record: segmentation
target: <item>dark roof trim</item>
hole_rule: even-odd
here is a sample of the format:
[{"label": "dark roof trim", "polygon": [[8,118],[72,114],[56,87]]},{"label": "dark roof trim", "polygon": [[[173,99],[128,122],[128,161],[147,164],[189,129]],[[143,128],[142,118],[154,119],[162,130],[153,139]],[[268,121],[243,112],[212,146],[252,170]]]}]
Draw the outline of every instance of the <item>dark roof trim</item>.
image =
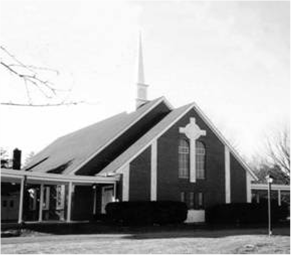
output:
[{"label": "dark roof trim", "polygon": [[174,108],[170,104],[165,97],[161,97],[146,111],[131,123],[129,126],[125,127],[125,129],[120,132],[115,136],[110,139],[109,141],[96,151],[89,157],[77,166],[76,166],[74,170],[73,170],[69,173],[70,175],[74,174],[81,168],[91,160],[106,147],[110,144],[121,135],[124,133],[131,127],[135,124],[142,118],[152,110],[158,105],[163,102],[164,103],[165,103],[167,107],[171,110]]}]

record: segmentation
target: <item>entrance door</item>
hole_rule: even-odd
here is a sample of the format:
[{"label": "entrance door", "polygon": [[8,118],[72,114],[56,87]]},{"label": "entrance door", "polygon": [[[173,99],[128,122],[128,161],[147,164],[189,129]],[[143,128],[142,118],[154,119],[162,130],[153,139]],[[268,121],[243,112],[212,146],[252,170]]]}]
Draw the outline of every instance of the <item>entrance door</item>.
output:
[{"label": "entrance door", "polygon": [[101,209],[101,213],[104,214],[106,213],[105,208],[108,203],[113,202],[114,193],[113,188],[112,186],[107,186],[109,187],[103,187],[102,190],[102,200]]}]

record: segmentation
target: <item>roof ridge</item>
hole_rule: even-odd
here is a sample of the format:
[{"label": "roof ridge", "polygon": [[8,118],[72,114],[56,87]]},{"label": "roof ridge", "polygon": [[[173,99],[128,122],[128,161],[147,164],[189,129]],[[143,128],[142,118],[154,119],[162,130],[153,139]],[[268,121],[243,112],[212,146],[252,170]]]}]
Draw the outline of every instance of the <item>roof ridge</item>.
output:
[{"label": "roof ridge", "polygon": [[[184,105],[178,108],[174,109],[170,112],[159,122],[153,127],[150,130],[134,143],[126,150],[121,154],[113,161],[101,171],[97,174],[101,175],[107,172],[110,172],[110,167],[115,169],[111,171],[116,171],[124,166],[127,163],[122,163],[122,165],[118,167],[119,166],[114,166],[118,160],[122,160],[122,159],[126,154],[133,153],[133,151],[138,149],[134,147],[140,146],[143,148],[139,150],[135,154],[135,155],[141,153],[144,148],[150,145],[149,144],[157,137],[159,137],[175,124],[176,122],[190,110],[193,108],[193,104],[191,102],[190,104]],[[168,120],[168,119],[172,120],[171,121],[169,125],[167,124],[165,128],[163,128],[161,132],[158,129],[165,124]],[[173,120],[170,119],[176,112],[180,113]],[[147,140],[148,139],[151,141],[145,141],[146,145],[141,145],[139,144],[143,142],[143,140]],[[150,137],[151,135],[155,136],[151,139]],[[128,162],[128,159],[125,161]]]},{"label": "roof ridge", "polygon": [[[95,151],[88,157],[70,171],[68,174],[74,174],[82,167],[93,158],[107,146],[113,141],[127,130],[133,125],[136,123],[148,113],[158,105],[164,101],[166,99],[163,97],[159,97],[159,98],[152,100],[147,103],[139,108],[135,111],[132,112],[127,116],[137,114],[138,112],[142,112],[134,121],[125,127],[120,131],[113,137],[112,137],[107,141],[99,148]],[[150,109],[145,110],[145,106],[148,106]],[[152,105],[149,107],[149,104],[151,103],[154,105]]]}]

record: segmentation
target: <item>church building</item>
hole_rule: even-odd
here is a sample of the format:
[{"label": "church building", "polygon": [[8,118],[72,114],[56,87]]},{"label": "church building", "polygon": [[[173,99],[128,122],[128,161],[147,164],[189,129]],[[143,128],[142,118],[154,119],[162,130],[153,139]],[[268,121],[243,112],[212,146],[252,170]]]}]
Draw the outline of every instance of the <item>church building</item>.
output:
[{"label": "church building", "polygon": [[1,181],[8,190],[18,190],[19,198],[17,202],[18,208],[17,221],[73,221],[90,220],[104,214],[106,205],[110,202],[131,201],[184,201],[188,207],[188,215],[187,222],[205,222],[205,209],[219,204],[243,202],[251,202],[251,180],[258,179],[249,167],[231,145],[196,104],[192,103],[175,109],[166,98],[162,97],[152,100],[148,100],[147,95],[148,86],[144,80],[142,49],[140,41],[139,58],[139,72],[137,86],[136,110],[131,113],[121,113],[92,125],[59,138],[34,156],[31,162],[23,169],[19,171],[5,169],[1,169]]}]

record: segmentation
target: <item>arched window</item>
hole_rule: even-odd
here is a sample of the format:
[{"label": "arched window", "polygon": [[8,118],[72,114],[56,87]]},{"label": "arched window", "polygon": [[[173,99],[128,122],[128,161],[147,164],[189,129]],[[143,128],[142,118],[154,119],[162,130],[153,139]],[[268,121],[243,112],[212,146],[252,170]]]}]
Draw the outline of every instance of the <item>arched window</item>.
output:
[{"label": "arched window", "polygon": [[189,178],[189,156],[190,150],[188,141],[184,139],[180,139],[179,146],[179,151],[178,149],[179,155],[179,178]]},{"label": "arched window", "polygon": [[196,178],[199,179],[205,179],[205,164],[206,152],[205,145],[201,142],[200,141],[196,141]]}]

